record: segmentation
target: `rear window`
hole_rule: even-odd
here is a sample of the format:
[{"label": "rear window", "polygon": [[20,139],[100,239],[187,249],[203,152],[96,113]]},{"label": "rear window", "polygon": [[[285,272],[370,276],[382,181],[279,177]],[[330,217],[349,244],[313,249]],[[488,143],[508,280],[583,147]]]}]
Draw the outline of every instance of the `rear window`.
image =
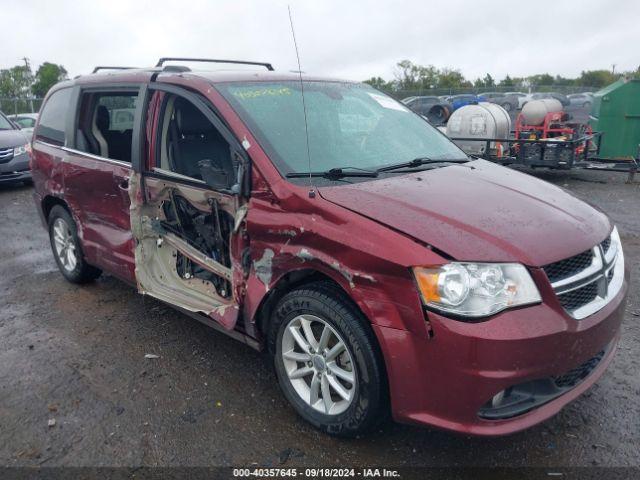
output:
[{"label": "rear window", "polygon": [[65,129],[67,109],[71,99],[72,89],[66,88],[54,92],[49,98],[43,107],[40,116],[40,122],[37,129],[36,138],[61,146],[65,144]]}]

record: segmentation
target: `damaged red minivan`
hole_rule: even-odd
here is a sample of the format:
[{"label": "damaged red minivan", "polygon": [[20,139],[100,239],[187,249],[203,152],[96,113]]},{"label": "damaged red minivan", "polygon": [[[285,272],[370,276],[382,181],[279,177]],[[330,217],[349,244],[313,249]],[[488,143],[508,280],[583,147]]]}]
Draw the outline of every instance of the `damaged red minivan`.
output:
[{"label": "damaged red minivan", "polygon": [[373,427],[390,413],[395,420],[479,435],[500,435],[522,430],[550,417],[596,382],[610,363],[618,341],[628,281],[619,234],[606,215],[550,183],[467,155],[419,116],[391,98],[364,84],[274,72],[269,64],[249,64],[267,71],[194,71],[179,65],[163,65],[165,58],[154,68],[98,71],[54,86],[46,97],[34,136],[32,168],[37,208],[50,235],[54,257],[63,275],[72,282],[88,282],[104,271],[255,348],[269,351],[283,393],[302,418],[332,435],[354,435]]}]

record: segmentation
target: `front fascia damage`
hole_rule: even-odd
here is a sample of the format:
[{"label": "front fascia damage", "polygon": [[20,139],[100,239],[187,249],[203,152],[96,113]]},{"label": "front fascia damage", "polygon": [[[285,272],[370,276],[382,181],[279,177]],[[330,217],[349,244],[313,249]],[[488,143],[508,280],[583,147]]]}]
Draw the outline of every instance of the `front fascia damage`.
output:
[{"label": "front fascia damage", "polygon": [[[237,207],[238,197],[222,195],[204,188],[192,187],[179,183],[148,177],[144,179],[144,191],[142,187],[142,177],[134,173],[130,179],[129,191],[131,202],[130,216],[133,236],[136,240],[135,257],[135,272],[139,293],[147,294],[188,311],[204,313],[228,329],[233,329],[238,317],[240,288],[235,288],[238,280],[234,275],[234,261],[227,265],[208,256],[189,242],[167,228],[167,204],[170,209],[178,196],[185,199],[188,204],[204,214],[211,212],[214,202],[220,211],[233,220],[229,241],[230,257],[238,256],[238,243],[234,241],[238,233],[236,213],[239,212],[241,217],[245,215],[246,208]],[[180,274],[177,267],[182,258],[188,259],[201,273],[204,269],[216,277],[196,276],[189,272]],[[217,278],[231,284],[230,292],[224,287],[217,287],[205,278]]]}]

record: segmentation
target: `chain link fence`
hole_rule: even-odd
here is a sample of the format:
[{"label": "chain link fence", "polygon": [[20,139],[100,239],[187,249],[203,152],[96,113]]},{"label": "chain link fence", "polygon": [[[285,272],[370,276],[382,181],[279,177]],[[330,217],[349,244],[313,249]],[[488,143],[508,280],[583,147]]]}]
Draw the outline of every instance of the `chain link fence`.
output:
[{"label": "chain link fence", "polygon": [[404,90],[385,90],[385,92],[396,98],[401,99],[412,96],[447,96],[461,94],[480,94],[484,92],[519,92],[526,93],[549,92],[556,92],[566,95],[574,93],[594,92],[600,89],[599,87],[583,86],[553,85],[537,85],[525,88],[512,86],[504,87],[500,87],[496,86],[492,87],[474,88],[431,88]]},{"label": "chain link fence", "polygon": [[6,115],[10,115],[24,113],[38,113],[44,99],[40,98],[12,98],[0,97],[0,111]]}]

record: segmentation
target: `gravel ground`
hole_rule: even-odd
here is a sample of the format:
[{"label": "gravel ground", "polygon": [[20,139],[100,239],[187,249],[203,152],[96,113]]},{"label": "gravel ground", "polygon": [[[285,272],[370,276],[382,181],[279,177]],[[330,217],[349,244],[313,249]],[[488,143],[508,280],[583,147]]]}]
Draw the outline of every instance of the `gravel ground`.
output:
[{"label": "gravel ground", "polygon": [[[208,465],[265,466],[375,465],[396,466],[640,466],[640,311],[638,274],[640,263],[640,184],[625,184],[622,173],[578,172],[533,172],[605,210],[619,226],[633,279],[618,353],[604,376],[590,391],[564,409],[558,416],[530,430],[504,438],[480,439],[389,423],[364,439],[340,440],[320,434],[299,419],[280,394],[273,374],[261,355],[154,300],[140,296],[131,288],[109,276],[83,288],[65,282],[55,267],[45,230],[41,227],[28,187],[0,187],[0,233],[4,246],[0,268],[0,466],[71,466]],[[144,359],[148,353],[160,356],[155,359]]]}]

